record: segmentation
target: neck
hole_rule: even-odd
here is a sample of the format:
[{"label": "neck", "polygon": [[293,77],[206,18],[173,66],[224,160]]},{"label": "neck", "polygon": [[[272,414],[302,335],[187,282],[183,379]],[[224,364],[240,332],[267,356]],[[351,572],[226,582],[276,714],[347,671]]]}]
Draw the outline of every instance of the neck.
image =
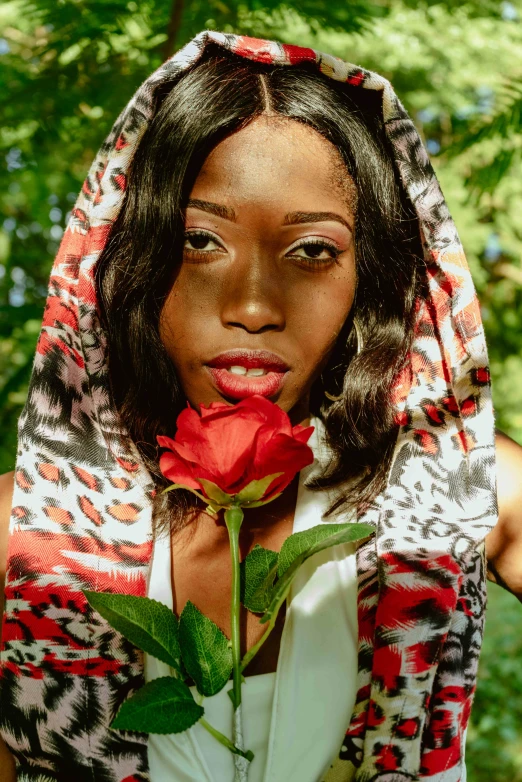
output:
[{"label": "neck", "polygon": [[309,425],[311,416],[309,409],[309,394],[307,394],[305,398],[299,400],[289,412],[288,415],[293,426],[300,425],[305,426]]},{"label": "neck", "polygon": [[[282,493],[278,498],[267,504],[258,508],[246,509],[239,540],[242,560],[257,542],[267,549],[279,551],[280,547],[284,541],[292,532],[299,480],[298,474],[293,481]],[[189,533],[194,543],[197,539],[196,547],[206,551],[213,551],[217,554],[229,548],[228,533],[221,511],[217,520],[202,511],[191,521],[182,536]]]}]

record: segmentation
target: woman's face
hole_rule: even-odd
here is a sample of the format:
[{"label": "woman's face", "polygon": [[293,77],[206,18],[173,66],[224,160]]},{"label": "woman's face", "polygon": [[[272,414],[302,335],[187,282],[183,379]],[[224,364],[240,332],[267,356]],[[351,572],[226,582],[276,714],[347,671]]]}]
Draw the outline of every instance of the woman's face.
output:
[{"label": "woman's face", "polygon": [[217,145],[205,161],[193,187],[186,211],[183,261],[160,315],[160,335],[173,362],[185,393],[192,406],[219,401],[232,403],[256,393],[265,395],[289,413],[294,424],[307,419],[310,387],[320,374],[353,303],[356,279],[354,256],[354,217],[355,189],[336,148],[312,128],[285,118],[264,114]]}]

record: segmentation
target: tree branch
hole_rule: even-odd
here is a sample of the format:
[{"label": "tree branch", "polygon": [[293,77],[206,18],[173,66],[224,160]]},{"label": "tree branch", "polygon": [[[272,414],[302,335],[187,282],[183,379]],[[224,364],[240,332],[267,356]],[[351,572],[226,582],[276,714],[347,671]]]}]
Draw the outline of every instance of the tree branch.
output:
[{"label": "tree branch", "polygon": [[172,56],[175,50],[176,42],[181,25],[184,6],[184,0],[172,0],[171,13],[167,30],[167,38],[162,48],[163,58],[165,60]]}]

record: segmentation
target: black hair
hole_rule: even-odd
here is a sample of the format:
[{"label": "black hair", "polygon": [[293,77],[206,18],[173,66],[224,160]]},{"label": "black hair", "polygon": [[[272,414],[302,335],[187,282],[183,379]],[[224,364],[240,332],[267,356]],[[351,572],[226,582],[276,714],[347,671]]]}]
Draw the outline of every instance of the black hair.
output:
[{"label": "black hair", "polygon": [[[256,63],[209,45],[201,60],[161,91],[156,112],[136,152],[130,172],[124,203],[100,258],[96,271],[103,324],[108,335],[109,371],[113,397],[125,425],[159,488],[166,484],[158,468],[157,434],[171,434],[186,400],[171,361],[159,335],[159,316],[182,256],[184,229],[183,211],[200,168],[211,150],[223,139],[268,111],[309,125],[336,146],[357,189],[355,249],[357,284],[354,304],[321,376],[326,378],[326,390],[319,378],[311,389],[311,411],[322,418],[333,458],[326,472],[311,483],[312,488],[332,488],[343,482],[343,491],[335,505],[367,506],[384,487],[397,434],[391,391],[395,378],[407,361],[412,339],[416,299],[424,295],[425,275],[418,219],[399,179],[383,129],[381,94],[332,80],[306,64],[290,67]],[[169,503],[171,524],[181,525],[192,495],[171,492],[160,506],[164,517]],[[363,344],[359,354],[353,321],[356,316]],[[325,397],[324,391],[342,398],[332,402]]]}]

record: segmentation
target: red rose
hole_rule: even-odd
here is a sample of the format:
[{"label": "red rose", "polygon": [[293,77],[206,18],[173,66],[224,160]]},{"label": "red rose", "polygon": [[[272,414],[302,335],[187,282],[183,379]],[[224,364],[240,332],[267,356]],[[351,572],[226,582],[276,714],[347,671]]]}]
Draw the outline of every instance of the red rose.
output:
[{"label": "red rose", "polygon": [[[253,395],[232,406],[218,402],[211,403],[208,408],[201,406],[201,415],[188,406],[177,418],[177,431],[174,439],[164,436],[157,436],[158,445],[168,450],[160,457],[160,469],[167,479],[176,484],[202,492],[213,503],[224,504],[255,481],[279,474],[266,485],[253,484],[244,494],[245,504],[260,500],[266,502],[281,492],[301,469],[313,462],[313,453],[307,442],[314,427],[292,426],[288,416],[282,409],[262,396]],[[228,498],[217,497],[213,487],[207,481],[218,487]]]}]

